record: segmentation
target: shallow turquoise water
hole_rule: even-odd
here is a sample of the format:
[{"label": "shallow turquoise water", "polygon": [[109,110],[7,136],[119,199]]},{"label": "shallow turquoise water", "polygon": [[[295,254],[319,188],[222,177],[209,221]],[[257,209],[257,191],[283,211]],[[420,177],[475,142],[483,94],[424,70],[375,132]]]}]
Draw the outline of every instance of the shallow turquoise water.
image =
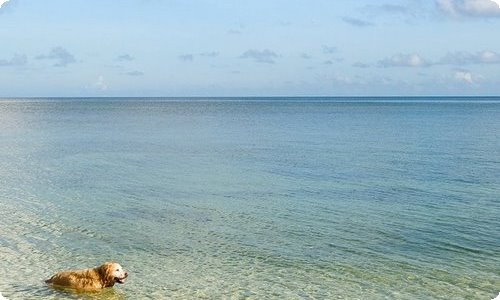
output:
[{"label": "shallow turquoise water", "polygon": [[[10,299],[194,299],[492,299],[500,290],[500,99],[382,99],[287,99],[2,99],[0,103],[0,292]],[[48,289],[42,281],[56,271],[91,267],[108,260],[119,261],[130,274],[128,282],[99,294],[74,294]]]}]

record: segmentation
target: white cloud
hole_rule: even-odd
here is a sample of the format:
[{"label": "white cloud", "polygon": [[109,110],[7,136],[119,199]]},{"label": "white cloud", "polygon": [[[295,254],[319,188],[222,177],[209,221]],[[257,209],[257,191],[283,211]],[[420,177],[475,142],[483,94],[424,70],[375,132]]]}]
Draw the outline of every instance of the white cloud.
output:
[{"label": "white cloud", "polygon": [[500,0],[436,0],[438,7],[444,12],[450,15],[455,16],[484,17],[500,17]]},{"label": "white cloud", "polygon": [[7,0],[0,0],[0,14],[2,14],[7,11],[15,4],[15,1]]},{"label": "white cloud", "polygon": [[499,63],[500,61],[500,56],[498,53],[491,51],[484,51],[479,54],[480,60],[481,62],[486,63]]},{"label": "white cloud", "polygon": [[455,74],[454,78],[458,81],[463,83],[472,84],[474,83],[473,76],[471,72],[463,70],[458,70],[460,71],[456,71]]},{"label": "white cloud", "polygon": [[464,52],[451,52],[447,54],[439,61],[439,64],[462,65],[479,64],[500,64],[500,54],[490,50],[485,50],[476,53]]},{"label": "white cloud", "polygon": [[[386,68],[393,67],[408,67],[412,68],[421,67],[430,67],[442,65],[462,66],[471,65],[487,65],[500,64],[500,54],[490,50],[483,50],[475,53],[471,52],[463,51],[449,52],[438,60],[433,61],[424,58],[417,54],[397,54],[387,58],[378,61],[378,66]],[[354,67],[363,67],[364,65],[355,64]]]},{"label": "white cloud", "polygon": [[417,54],[398,54],[388,58],[379,61],[378,64],[381,67],[420,67],[429,66],[429,63],[427,61]]},{"label": "white cloud", "polygon": [[96,88],[102,91],[106,91],[108,89],[108,85],[106,83],[103,75],[99,75],[97,81],[94,85]]},{"label": "white cloud", "polygon": [[335,83],[346,84],[353,84],[354,82],[353,80],[350,76],[342,74],[336,74],[333,76],[333,80]]}]

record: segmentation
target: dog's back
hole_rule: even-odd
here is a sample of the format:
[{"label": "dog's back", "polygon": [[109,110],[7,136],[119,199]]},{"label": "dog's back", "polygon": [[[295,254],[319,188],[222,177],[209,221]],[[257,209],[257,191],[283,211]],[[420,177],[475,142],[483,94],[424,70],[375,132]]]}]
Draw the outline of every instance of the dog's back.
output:
[{"label": "dog's back", "polygon": [[103,288],[103,284],[97,271],[93,268],[94,269],[87,269],[79,271],[66,271],[57,273],[50,278],[45,281],[48,284],[61,287],[66,287],[75,289],[86,290],[93,290]]}]

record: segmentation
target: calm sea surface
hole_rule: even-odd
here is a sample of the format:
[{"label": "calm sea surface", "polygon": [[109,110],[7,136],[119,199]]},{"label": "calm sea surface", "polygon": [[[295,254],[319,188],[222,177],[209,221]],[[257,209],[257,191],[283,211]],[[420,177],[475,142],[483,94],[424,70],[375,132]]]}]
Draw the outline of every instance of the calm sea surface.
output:
[{"label": "calm sea surface", "polygon": [[[0,99],[0,293],[11,299],[492,299],[500,292],[500,98],[331,99],[325,98],[228,99],[137,99]],[[49,289],[42,281],[58,270],[89,268],[109,260],[120,262],[130,274],[126,283],[96,294],[77,294]]]}]

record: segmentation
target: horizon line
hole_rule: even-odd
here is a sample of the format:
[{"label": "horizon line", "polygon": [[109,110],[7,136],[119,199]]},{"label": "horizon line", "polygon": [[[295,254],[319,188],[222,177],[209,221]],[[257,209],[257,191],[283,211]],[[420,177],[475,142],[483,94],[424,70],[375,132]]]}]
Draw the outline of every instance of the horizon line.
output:
[{"label": "horizon line", "polygon": [[356,95],[340,96],[312,95],[298,96],[274,95],[272,96],[0,96],[0,100],[17,99],[120,99],[118,98],[127,99],[135,99],[139,98],[156,99],[265,99],[288,98],[330,98],[328,99],[356,98],[360,99],[367,98],[446,98],[500,98],[500,95],[375,95],[371,96],[367,95]]}]

